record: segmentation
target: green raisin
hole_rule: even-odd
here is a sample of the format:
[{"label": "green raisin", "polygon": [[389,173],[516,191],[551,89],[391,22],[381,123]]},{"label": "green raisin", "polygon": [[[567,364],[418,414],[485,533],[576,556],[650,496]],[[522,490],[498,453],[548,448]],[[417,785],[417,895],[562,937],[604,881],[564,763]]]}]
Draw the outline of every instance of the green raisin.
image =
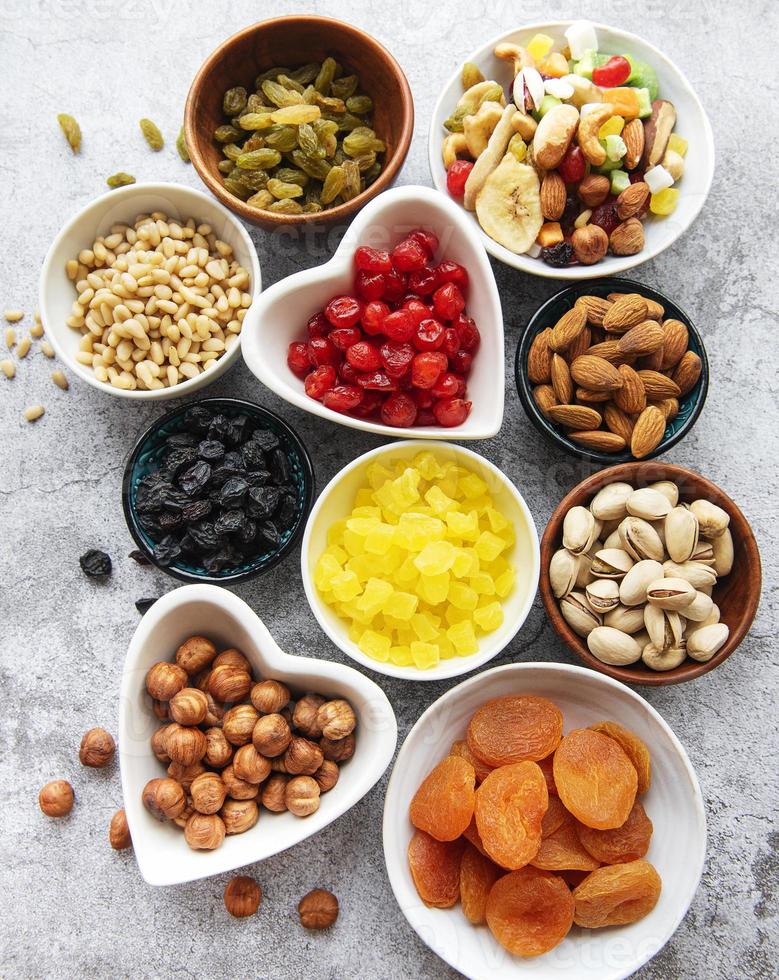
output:
[{"label": "green raisin", "polygon": [[359,95],[351,97],[346,100],[346,109],[350,112],[359,115],[364,115],[371,112],[373,108],[373,103],[370,97],[366,95]]},{"label": "green raisin", "polygon": [[262,91],[272,104],[280,108],[303,103],[302,95],[297,91],[285,88],[277,82],[270,80],[265,80],[262,84]]},{"label": "green raisin", "polygon": [[338,123],[332,120],[321,118],[314,121],[310,124],[318,138],[324,134],[329,135],[335,135],[338,131]]},{"label": "green raisin", "polygon": [[227,176],[224,181],[224,185],[227,190],[235,196],[242,200],[246,200],[252,194],[251,189],[232,176]]},{"label": "green raisin", "polygon": [[136,181],[135,177],[125,172],[117,172],[106,179],[107,185],[112,188],[117,188],[131,184],[134,184]]},{"label": "green raisin", "polygon": [[310,201],[305,203],[302,207],[302,213],[317,213],[322,212],[323,208],[319,202],[314,201]]},{"label": "green raisin", "polygon": [[270,204],[274,201],[273,195],[265,189],[262,189],[247,199],[246,203],[251,206],[261,209],[267,209]]},{"label": "green raisin", "polygon": [[331,119],[337,123],[339,132],[350,132],[356,129],[364,126],[364,120],[350,113],[345,113],[342,115],[336,115],[334,119],[329,115],[324,118]]},{"label": "green raisin", "polygon": [[268,129],[273,125],[270,112],[263,112],[261,113],[249,113],[245,114],[239,118],[239,125],[242,130],[247,131],[254,131]]},{"label": "green raisin", "polygon": [[267,210],[278,213],[289,214],[299,214],[303,213],[302,205],[298,202],[290,198],[286,198],[275,201],[268,206]]},{"label": "green raisin", "polygon": [[271,129],[266,131],[264,136],[266,145],[283,153],[293,151],[297,145],[297,127],[286,125],[274,125]]},{"label": "green raisin", "polygon": [[376,162],[376,153],[372,151],[367,152],[367,153],[354,157],[354,161],[356,162],[361,173],[365,172],[371,168]]},{"label": "green raisin", "polygon": [[321,180],[325,180],[332,166],[325,160],[318,159],[309,157],[300,150],[296,149],[291,152],[292,160],[297,167],[302,170],[310,176]]},{"label": "green raisin", "polygon": [[147,118],[142,118],[139,123],[143,135],[150,148],[156,152],[162,149],[164,145],[164,139],[161,132],[154,122]]},{"label": "green raisin", "polygon": [[276,199],[295,198],[302,196],[304,192],[302,187],[295,183],[287,183],[274,177],[268,180],[267,188]]},{"label": "green raisin", "polygon": [[330,204],[340,195],[344,188],[346,183],[346,175],[342,167],[333,166],[325,179],[321,194],[321,202],[326,205]]},{"label": "green raisin", "polygon": [[324,156],[324,150],[320,145],[315,131],[310,124],[305,124],[298,125],[297,140],[298,145],[303,152],[312,157],[320,158]]},{"label": "green raisin", "polygon": [[271,67],[258,75],[255,80],[255,87],[257,90],[261,89],[263,82],[267,80],[275,80],[281,74],[290,74],[292,69],[282,66],[278,66],[276,67]]},{"label": "green raisin", "polygon": [[385,144],[373,135],[367,135],[371,130],[361,132],[357,129],[343,139],[343,148],[345,153],[352,157],[361,156],[371,151],[376,152],[383,152],[386,148]]},{"label": "green raisin", "polygon": [[284,182],[297,184],[302,187],[306,187],[310,181],[309,176],[304,172],[295,168],[287,167],[279,167],[274,173],[274,177]]},{"label": "green raisin", "polygon": [[465,62],[462,67],[461,76],[462,87],[464,91],[485,80],[484,76],[478,66],[471,62]]},{"label": "green raisin", "polygon": [[177,137],[176,146],[180,158],[186,163],[190,162],[190,155],[187,146],[183,126],[182,126]]},{"label": "green raisin", "polygon": [[254,93],[249,96],[243,114],[267,111],[271,106],[262,93]]},{"label": "green raisin", "polygon": [[57,119],[61,129],[73,153],[79,153],[81,145],[81,132],[79,124],[72,115],[62,113],[57,115]]},{"label": "green raisin", "polygon": [[244,152],[248,152],[265,147],[265,139],[256,132],[245,141],[242,148]]},{"label": "green raisin", "polygon": [[326,96],[329,94],[331,85],[335,77],[337,64],[332,57],[328,57],[323,62],[319,72],[314,82],[314,86],[318,92]]},{"label": "green raisin", "polygon": [[268,171],[264,170],[242,170],[236,167],[232,174],[234,178],[238,180],[253,191],[258,191],[265,188],[269,179]]},{"label": "green raisin", "polygon": [[467,110],[456,108],[452,114],[443,122],[443,126],[451,133],[462,133],[464,130],[463,122],[464,116],[468,114]]},{"label": "green raisin", "polygon": [[361,190],[359,165],[353,160],[344,160],[342,166],[346,179],[341,195],[344,201],[350,200],[357,196]]},{"label": "green raisin", "polygon": [[216,142],[227,144],[232,143],[239,139],[243,139],[245,134],[231,125],[220,125],[214,132],[214,138]]},{"label": "green raisin", "polygon": [[241,146],[235,143],[230,143],[222,145],[222,153],[229,159],[235,161],[241,155],[243,151]]},{"label": "green raisin", "polygon": [[281,159],[281,155],[277,150],[266,147],[241,154],[236,160],[237,166],[242,169],[251,170],[261,169],[266,170],[277,165]]},{"label": "green raisin", "polygon": [[278,74],[276,81],[285,88],[296,91],[302,95],[304,91],[304,85],[303,85],[289,75],[285,74]]},{"label": "green raisin", "polygon": [[227,175],[231,173],[236,169],[234,161],[227,159],[223,159],[217,164],[217,168],[222,175]]},{"label": "green raisin", "polygon": [[357,90],[359,83],[358,75],[347,75],[333,81],[330,94],[334,97],[345,100],[351,97]]},{"label": "green raisin", "polygon": [[344,101],[340,99],[325,96],[315,91],[313,98],[313,103],[320,107],[324,112],[339,115],[346,112],[346,105]]},{"label": "green raisin", "polygon": [[320,63],[312,62],[304,65],[292,71],[287,76],[304,86],[308,85],[314,81],[318,74],[320,69]]},{"label": "green raisin", "polygon": [[380,162],[377,161],[362,175],[366,186],[368,186],[376,180],[382,171],[382,167]]},{"label": "green raisin", "polygon": [[223,96],[223,111],[226,116],[240,116],[245,110],[248,96],[245,88],[240,86],[228,89]]}]

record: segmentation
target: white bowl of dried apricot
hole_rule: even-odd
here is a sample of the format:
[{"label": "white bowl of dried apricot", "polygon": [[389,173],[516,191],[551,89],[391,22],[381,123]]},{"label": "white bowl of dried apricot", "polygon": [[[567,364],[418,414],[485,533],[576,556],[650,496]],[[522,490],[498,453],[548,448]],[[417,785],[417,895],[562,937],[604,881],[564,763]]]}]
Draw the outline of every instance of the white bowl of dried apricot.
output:
[{"label": "white bowl of dried apricot", "polygon": [[399,753],[386,793],[383,829],[385,859],[392,888],[403,913],[425,943],[453,967],[470,978],[555,978],[564,975],[601,980],[622,980],[651,959],[671,937],[690,906],[701,877],[706,847],[706,820],[700,789],[687,753],[665,721],[645,700],[621,683],[577,666],[525,662],[492,669],[461,683],[432,704],[413,727]]}]

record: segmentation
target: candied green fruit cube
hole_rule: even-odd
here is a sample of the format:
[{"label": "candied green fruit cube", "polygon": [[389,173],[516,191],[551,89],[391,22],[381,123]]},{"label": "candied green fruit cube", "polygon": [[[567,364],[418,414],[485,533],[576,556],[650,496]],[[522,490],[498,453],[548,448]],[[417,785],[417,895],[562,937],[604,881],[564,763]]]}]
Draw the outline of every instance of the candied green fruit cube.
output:
[{"label": "candied green fruit cube", "polygon": [[506,542],[499,536],[488,530],[484,530],[480,535],[475,544],[475,549],[480,559],[486,562],[493,561],[503,551],[506,546]]},{"label": "candied green fruit cube", "polygon": [[363,632],[358,642],[359,649],[368,656],[380,662],[386,662],[389,658],[391,643],[390,639],[374,630],[368,629]]},{"label": "candied green fruit cube", "polygon": [[473,618],[476,623],[483,631],[488,632],[498,629],[502,624],[504,620],[504,615],[501,603],[494,601],[486,605],[475,610]]},{"label": "candied green fruit cube", "polygon": [[428,669],[438,664],[440,659],[439,648],[436,644],[427,643],[420,641],[413,641],[410,645],[410,651],[415,666],[421,669]]}]

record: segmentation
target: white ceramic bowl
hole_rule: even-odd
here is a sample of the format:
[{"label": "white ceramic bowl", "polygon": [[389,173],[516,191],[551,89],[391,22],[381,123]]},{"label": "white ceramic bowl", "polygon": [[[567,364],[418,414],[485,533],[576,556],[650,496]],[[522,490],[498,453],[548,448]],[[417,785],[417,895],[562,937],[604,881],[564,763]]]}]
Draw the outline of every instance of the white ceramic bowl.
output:
[{"label": "white ceramic bowl", "polygon": [[126,391],[97,380],[92,369],[75,359],[83,335],[65,324],[76,296],[74,285],[65,274],[65,264],[83,249],[90,248],[98,234],[107,234],[111,225],[117,222],[133,223],[138,215],[158,210],[180,220],[192,218],[211,225],[217,237],[233,246],[235,257],[250,273],[254,303],[261,289],[261,273],[256,251],[248,234],[238,219],[212,197],[184,185],[173,183],[140,183],[109,191],[90,203],[67,222],[52,243],[44,261],[41,273],[39,305],[46,332],[57,354],[73,373],[92,386],[109,395],[138,400],[163,400],[185,396],[209,384],[224,373],[237,360],[241,339],[218,359],[215,368],[167,389]]},{"label": "white ceramic bowl", "polygon": [[[481,439],[496,435],[502,423],[504,403],[504,338],[501,305],[492,269],[481,245],[479,230],[461,207],[427,187],[405,186],[386,191],[372,200],[358,213],[331,259],[323,265],[294,274],[268,288],[253,305],[244,322],[242,346],[244,358],[250,370],[265,385],[294,406],[337,424],[394,437],[406,435],[426,439]],[[306,323],[309,317],[321,310],[332,297],[353,291],[355,249],[362,244],[389,250],[406,234],[419,226],[435,231],[440,241],[440,255],[466,266],[470,279],[466,310],[475,320],[481,332],[481,340],[468,381],[468,398],[473,403],[469,418],[460,426],[449,429],[436,426],[401,429],[335,412],[305,393],[303,381],[291,373],[286,360],[289,343],[307,338]]]},{"label": "white ceramic bowl", "polygon": [[[458,676],[476,669],[499,654],[519,631],[532,606],[539,579],[540,557],[537,531],[530,510],[516,486],[493,464],[473,451],[451,443],[430,444],[419,440],[406,440],[382,446],[357,458],[328,483],[313,507],[306,526],[301,549],[301,568],[305,593],[315,617],[329,638],[346,654],[363,666],[386,675],[417,681],[431,681]],[[327,528],[351,511],[355,493],[365,482],[365,470],[371,462],[384,460],[411,459],[422,451],[431,451],[447,460],[452,460],[476,472],[488,485],[498,507],[514,525],[516,542],[503,556],[516,567],[516,582],[513,590],[503,602],[504,623],[498,630],[480,636],[478,651],[472,655],[443,660],[434,668],[422,670],[412,666],[402,667],[377,661],[364,654],[348,635],[348,625],[321,597],[313,581],[317,560],[327,545]]]},{"label": "white ceramic bowl", "polygon": [[[260,619],[245,602],[227,590],[211,585],[186,585],[165,595],[145,614],[130,643],[122,677],[119,728],[119,748],[124,804],[138,864],[143,877],[151,885],[172,885],[221,873],[267,858],[315,834],[356,804],[380,778],[393,756],[398,737],[394,712],[380,687],[357,671],[336,663],[289,655],[280,649]],[[157,822],[143,807],[140,796],[147,780],[165,775],[165,769],[152,753],[149,739],[160,723],[153,714],[145,686],[145,675],[154,662],[172,659],[176,649],[189,635],[205,634],[221,647],[238,647],[252,663],[256,677],[282,680],[295,692],[317,691],[324,695],[345,697],[359,717],[354,757],[342,766],[338,785],[322,796],[320,808],[308,818],[298,818],[290,813],[274,814],[262,809],[256,826],[242,835],[227,836],[220,848],[210,852],[191,851],[180,828]]]},{"label": "white ceramic bowl", "polygon": [[[399,753],[386,792],[383,826],[385,860],[392,889],[403,913],[424,942],[453,967],[472,980],[527,980],[557,980],[564,977],[579,980],[619,980],[632,974],[660,950],[675,931],[690,906],[702,874],[706,846],[706,820],[700,788],[686,752],[665,721],[642,697],[616,680],[581,667],[557,664],[524,663],[495,668],[458,684],[431,705],[411,729]],[[607,718],[628,727],[648,744],[652,759],[652,785],[642,799],[655,828],[647,858],[657,869],[664,883],[659,903],[647,917],[629,926],[588,930],[574,926],[560,945],[541,957],[530,959],[514,958],[498,944],[486,926],[474,927],[467,922],[459,905],[447,910],[429,908],[419,899],[408,867],[407,848],[413,832],[408,816],[409,803],[424,777],[441,760],[454,740],[464,737],[469,718],[485,700],[513,693],[541,695],[555,702],[563,712],[566,732]]]},{"label": "white ceramic bowl", "polygon": [[[644,220],[645,246],[641,252],[632,256],[608,256],[593,266],[575,266],[559,269],[526,255],[517,255],[493,240],[481,230],[475,215],[462,209],[472,227],[478,231],[488,252],[503,263],[534,275],[556,279],[583,280],[617,274],[638,266],[668,248],[692,223],[704,204],[712,182],[714,167],[714,146],[711,125],[700,101],[687,79],[671,60],[653,45],[633,34],[601,24],[595,24],[601,50],[606,53],[629,54],[652,65],[658,74],[659,97],[673,101],[677,111],[676,132],[689,141],[684,175],[678,185],[680,195],[677,209],[671,216]],[[442,147],[446,132],[442,123],[452,112],[462,92],[459,67],[466,61],[474,62],[488,79],[494,79],[509,87],[513,79],[511,63],[496,58],[493,52],[497,43],[508,42],[524,45],[538,32],[554,37],[558,50],[565,43],[564,32],[573,21],[556,21],[523,26],[495,37],[472,53],[461,58],[457,70],[445,85],[433,112],[428,141],[429,164],[435,186],[446,195],[446,173],[442,160]]]}]

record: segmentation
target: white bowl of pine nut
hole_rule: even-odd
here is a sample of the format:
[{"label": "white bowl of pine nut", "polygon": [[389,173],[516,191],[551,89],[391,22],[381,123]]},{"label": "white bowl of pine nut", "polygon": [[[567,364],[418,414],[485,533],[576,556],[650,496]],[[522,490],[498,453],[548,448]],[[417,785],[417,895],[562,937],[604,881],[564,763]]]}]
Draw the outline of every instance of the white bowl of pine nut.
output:
[{"label": "white bowl of pine nut", "polygon": [[218,378],[238,359],[241,327],[247,310],[262,288],[260,267],[252,241],[241,223],[221,204],[201,192],[176,183],[149,183],[125,186],[102,195],[69,220],[53,242],[44,261],[40,285],[40,309],[46,333],[59,357],[85,382],[112,395],[138,399],[159,400],[184,396]]}]

